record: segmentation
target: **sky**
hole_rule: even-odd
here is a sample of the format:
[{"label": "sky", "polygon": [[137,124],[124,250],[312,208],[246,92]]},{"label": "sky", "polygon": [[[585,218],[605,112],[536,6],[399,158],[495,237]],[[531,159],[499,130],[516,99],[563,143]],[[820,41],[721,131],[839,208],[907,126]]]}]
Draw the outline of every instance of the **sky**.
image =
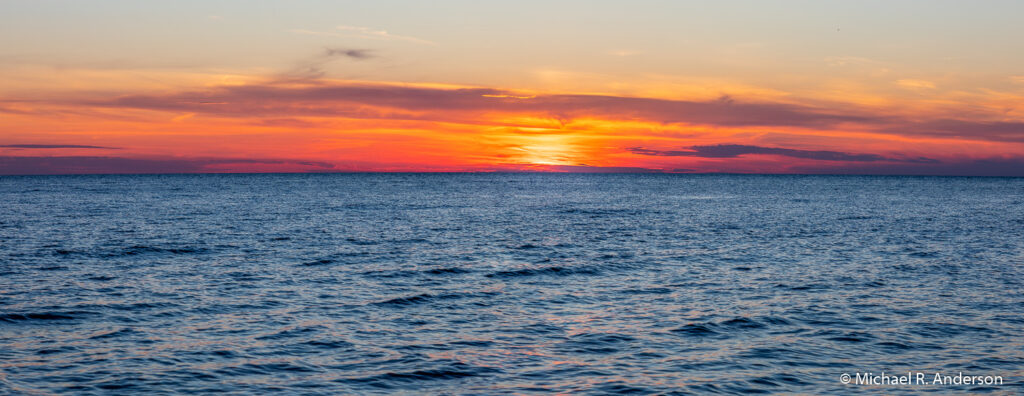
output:
[{"label": "sky", "polygon": [[1014,1],[484,1],[60,1],[0,0],[0,174],[259,172],[412,172],[483,171],[865,174],[1024,176],[1024,23],[1024,2]]}]

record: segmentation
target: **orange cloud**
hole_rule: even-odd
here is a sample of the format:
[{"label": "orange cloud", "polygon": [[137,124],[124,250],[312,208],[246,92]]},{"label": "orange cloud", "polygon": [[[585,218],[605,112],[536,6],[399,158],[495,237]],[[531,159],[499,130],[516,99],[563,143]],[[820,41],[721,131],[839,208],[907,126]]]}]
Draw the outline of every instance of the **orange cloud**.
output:
[{"label": "orange cloud", "polygon": [[[833,102],[752,100],[724,95],[712,100],[685,100],[614,95],[540,92],[437,84],[409,84],[320,80],[293,81],[263,80],[175,90],[148,90],[125,94],[89,91],[50,94],[44,99],[7,99],[0,102],[0,128],[5,129],[0,173],[28,172],[32,167],[54,173],[81,172],[111,173],[120,167],[133,171],[457,171],[536,170],[545,171],[776,172],[960,174],[1007,174],[1024,155],[1024,122],[978,110],[958,116]],[[117,156],[82,155],[82,146],[119,147]],[[53,149],[25,150],[31,145],[52,145]]]}]

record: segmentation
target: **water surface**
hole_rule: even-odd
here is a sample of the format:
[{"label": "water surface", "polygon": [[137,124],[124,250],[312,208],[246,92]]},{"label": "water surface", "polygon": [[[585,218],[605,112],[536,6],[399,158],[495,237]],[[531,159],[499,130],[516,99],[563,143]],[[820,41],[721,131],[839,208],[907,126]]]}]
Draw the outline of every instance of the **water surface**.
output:
[{"label": "water surface", "polygon": [[[818,393],[1024,392],[1024,179],[803,176],[511,174],[332,174],[328,175],[191,175],[0,177],[0,392],[133,393],[208,392],[336,394],[406,393],[501,394],[524,393]],[[910,371],[1003,375],[1004,386],[873,388],[841,384],[841,373]]]}]

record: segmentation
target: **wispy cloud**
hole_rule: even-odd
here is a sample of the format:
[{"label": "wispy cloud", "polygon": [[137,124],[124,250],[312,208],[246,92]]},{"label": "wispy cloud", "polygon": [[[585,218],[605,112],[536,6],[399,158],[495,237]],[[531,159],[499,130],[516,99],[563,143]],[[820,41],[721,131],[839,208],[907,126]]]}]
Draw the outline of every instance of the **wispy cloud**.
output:
[{"label": "wispy cloud", "polygon": [[360,37],[387,40],[397,40],[430,45],[436,45],[436,43],[426,40],[410,36],[392,34],[384,30],[380,30],[364,27],[340,25],[335,28],[341,31],[352,32]]},{"label": "wispy cloud", "polygon": [[896,81],[896,84],[902,87],[912,89],[932,89],[936,88],[936,84],[930,81],[914,79],[901,79]]},{"label": "wispy cloud", "polygon": [[369,59],[374,57],[372,50],[364,49],[356,49],[334,48],[327,48],[324,56],[333,57],[340,56],[349,58],[357,60]]},{"label": "wispy cloud", "polygon": [[361,61],[376,58],[375,51],[368,49],[363,49],[341,48],[333,47],[335,48],[325,48],[323,52],[313,57],[300,62],[293,68],[285,74],[285,79],[290,80],[302,80],[317,79],[326,75],[325,66],[329,63],[337,59],[347,59],[355,61]]},{"label": "wispy cloud", "polygon": [[402,35],[392,34],[385,30],[381,30],[365,27],[339,25],[332,31],[327,31],[323,32],[304,29],[290,29],[289,32],[298,34],[322,36],[333,37],[352,37],[368,39],[402,41],[427,45],[436,45],[436,43],[431,41],[415,37]]}]

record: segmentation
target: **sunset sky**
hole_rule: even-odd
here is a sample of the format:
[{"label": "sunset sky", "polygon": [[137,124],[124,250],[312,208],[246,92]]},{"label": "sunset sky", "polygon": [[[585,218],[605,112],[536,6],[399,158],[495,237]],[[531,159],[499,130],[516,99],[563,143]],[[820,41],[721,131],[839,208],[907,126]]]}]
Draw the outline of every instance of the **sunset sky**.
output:
[{"label": "sunset sky", "polygon": [[974,175],[1024,175],[1024,1],[522,1],[7,1],[0,2],[0,174],[91,173],[432,171],[691,172]]}]

